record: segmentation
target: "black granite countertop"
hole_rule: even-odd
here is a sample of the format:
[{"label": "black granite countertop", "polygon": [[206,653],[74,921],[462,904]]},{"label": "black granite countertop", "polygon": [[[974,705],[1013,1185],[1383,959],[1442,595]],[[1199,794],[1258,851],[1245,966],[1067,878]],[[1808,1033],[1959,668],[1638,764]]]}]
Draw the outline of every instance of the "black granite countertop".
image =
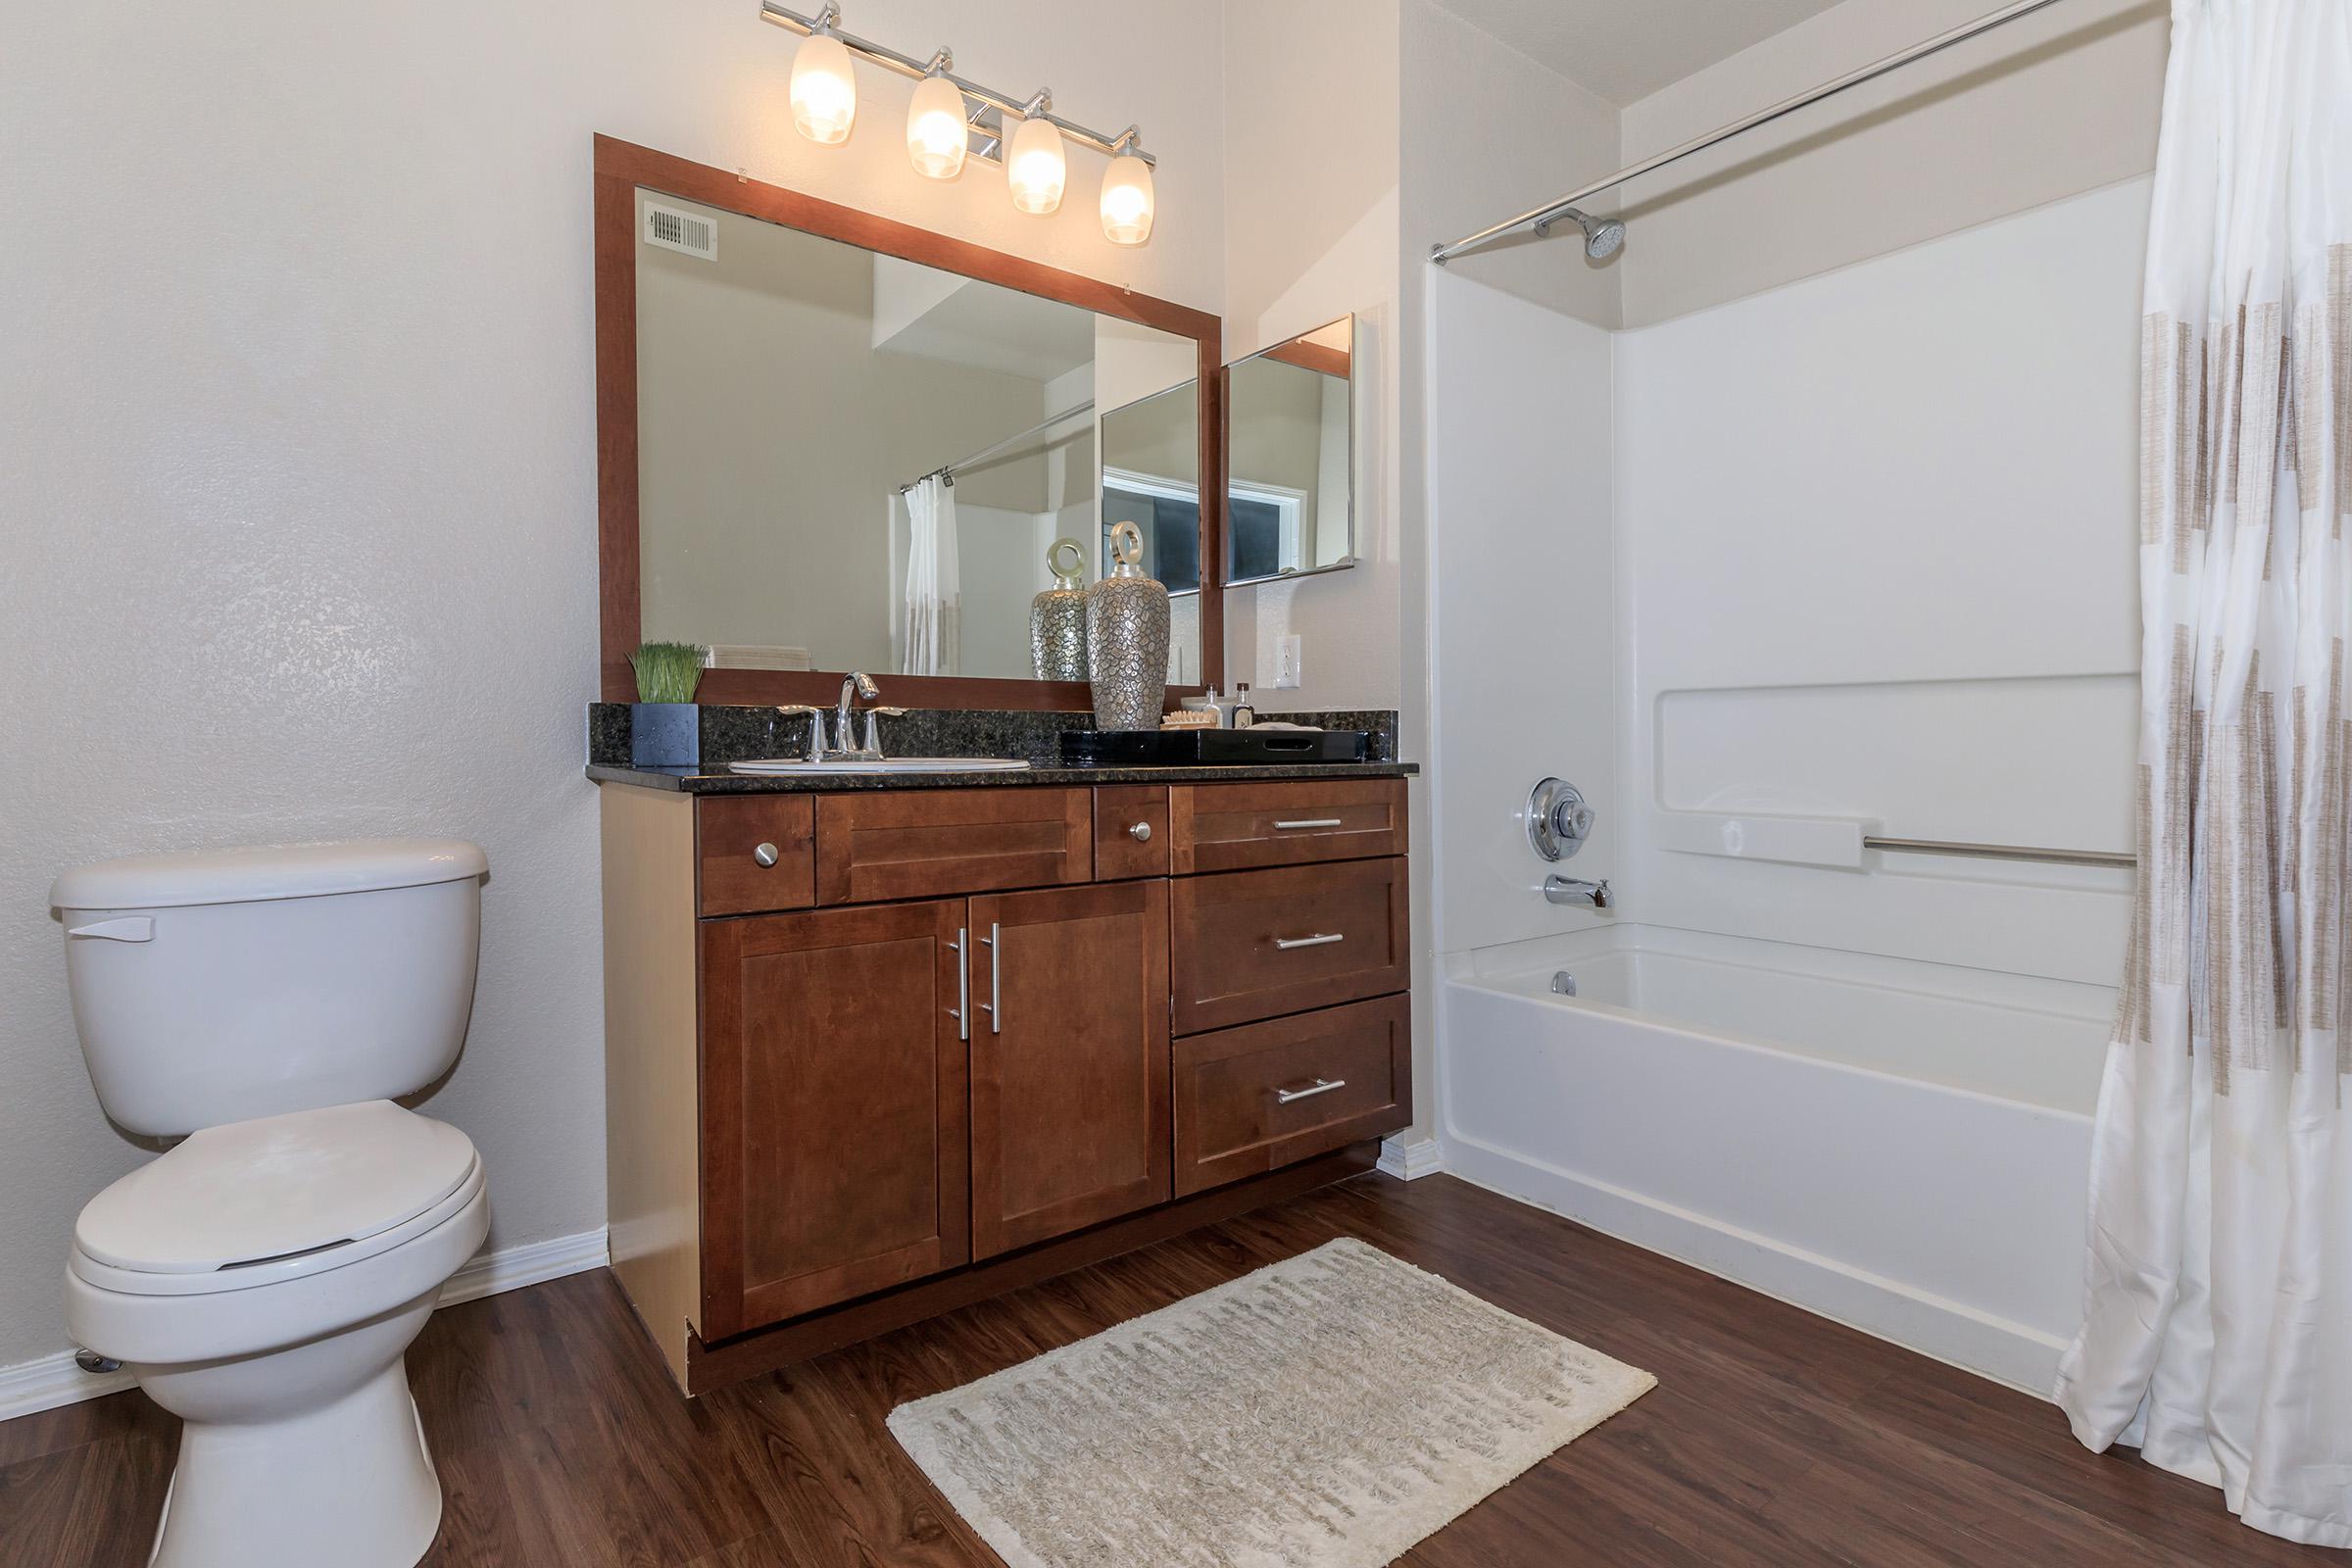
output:
[{"label": "black granite countertop", "polygon": [[1242,781],[1286,779],[1404,777],[1419,771],[1415,764],[1397,762],[1397,714],[1393,710],[1304,710],[1262,715],[1336,730],[1360,730],[1367,735],[1371,761],[1082,767],[1061,764],[1060,737],[1065,731],[1090,728],[1091,712],[922,709],[881,720],[881,738],[886,755],[915,757],[1026,758],[1029,768],[913,773],[740,774],[729,770],[731,760],[802,756],[807,739],[806,720],[765,707],[706,705],[697,710],[699,762],[675,766],[645,766],[633,762],[630,705],[597,703],[587,708],[587,778],[694,794],[798,793],[1014,786]]},{"label": "black granite countertop", "polygon": [[749,774],[732,772],[723,764],[662,768],[593,762],[585,769],[589,779],[694,794],[822,793],[956,787],[1236,782],[1288,779],[1410,777],[1418,772],[1418,764],[1393,761],[1183,766],[1080,767],[1050,765],[963,772],[884,773]]}]

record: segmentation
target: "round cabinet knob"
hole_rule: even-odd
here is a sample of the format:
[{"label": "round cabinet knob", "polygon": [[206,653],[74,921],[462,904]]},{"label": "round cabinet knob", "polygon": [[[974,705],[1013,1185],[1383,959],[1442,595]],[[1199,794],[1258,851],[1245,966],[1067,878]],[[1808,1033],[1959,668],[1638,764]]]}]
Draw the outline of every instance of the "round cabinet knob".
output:
[{"label": "round cabinet knob", "polygon": [[1140,821],[1135,823],[1127,830],[1130,837],[1140,843],[1150,841],[1152,835],[1152,824],[1148,821]]},{"label": "round cabinet knob", "polygon": [[776,844],[763,842],[756,847],[753,853],[753,858],[760,867],[773,867],[781,856]]}]

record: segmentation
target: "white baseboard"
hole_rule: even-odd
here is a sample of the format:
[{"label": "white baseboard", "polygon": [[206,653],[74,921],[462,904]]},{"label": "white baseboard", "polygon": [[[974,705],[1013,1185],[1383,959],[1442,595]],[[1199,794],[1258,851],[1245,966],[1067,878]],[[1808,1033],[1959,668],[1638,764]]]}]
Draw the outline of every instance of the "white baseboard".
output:
[{"label": "white baseboard", "polygon": [[1435,1138],[1426,1137],[1408,1142],[1396,1138],[1383,1140],[1377,1168],[1383,1173],[1408,1182],[1442,1172],[1446,1167],[1440,1144]]},{"label": "white baseboard", "polygon": [[444,1285],[438,1305],[445,1307],[607,1265],[608,1240],[606,1229],[599,1229],[536,1243],[518,1245],[483,1254],[471,1260]]},{"label": "white baseboard", "polygon": [[1443,1147],[1444,1168],[1450,1174],[1502,1196],[1537,1206],[1839,1323],[2044,1399],[2049,1399],[2064,1344],[2046,1333],[1751,1232],[1459,1136],[1447,1136]]},{"label": "white baseboard", "polygon": [[[475,1257],[443,1287],[439,1306],[448,1306],[606,1265],[608,1259],[606,1231],[598,1230],[507,1248]],[[82,1372],[70,1349],[0,1369],[0,1421],[120,1392],[134,1386],[126,1372],[96,1374]]]}]

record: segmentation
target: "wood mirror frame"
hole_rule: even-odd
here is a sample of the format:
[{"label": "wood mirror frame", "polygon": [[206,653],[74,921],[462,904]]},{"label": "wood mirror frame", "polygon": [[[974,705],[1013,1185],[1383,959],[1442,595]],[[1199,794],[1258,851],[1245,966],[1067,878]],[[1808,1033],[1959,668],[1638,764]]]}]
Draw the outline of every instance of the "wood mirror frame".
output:
[{"label": "wood mirror frame", "polygon": [[[593,148],[599,491],[601,691],[606,702],[634,702],[637,688],[627,657],[642,641],[638,428],[636,191],[641,187],[1141,324],[1198,342],[1202,683],[1222,683],[1224,672],[1222,582],[1224,481],[1221,430],[1221,319],[1215,316],[599,134]],[[888,701],[910,707],[1017,710],[1090,710],[1089,684],[1023,679],[901,675],[888,677]],[[696,701],[707,704],[833,703],[845,672],[710,669],[704,672]]]}]

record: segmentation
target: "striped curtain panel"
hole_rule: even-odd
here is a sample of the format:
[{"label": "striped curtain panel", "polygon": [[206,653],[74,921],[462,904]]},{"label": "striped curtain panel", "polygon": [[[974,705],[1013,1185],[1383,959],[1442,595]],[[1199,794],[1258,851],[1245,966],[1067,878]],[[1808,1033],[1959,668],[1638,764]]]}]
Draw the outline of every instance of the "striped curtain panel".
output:
[{"label": "striped curtain panel", "polygon": [[2123,994],[2097,1112],[2083,1329],[2063,1359],[2056,1395],[2083,1444],[2135,1446],[2151,1463],[2216,1485],[2246,1524],[2301,1542],[2352,1547],[2352,1124],[2345,1105],[2352,1001],[2352,714],[2345,684],[2352,612],[2352,0],[2176,0],[2145,286],[2141,449],[2142,733],[2138,778],[2139,890]]}]

